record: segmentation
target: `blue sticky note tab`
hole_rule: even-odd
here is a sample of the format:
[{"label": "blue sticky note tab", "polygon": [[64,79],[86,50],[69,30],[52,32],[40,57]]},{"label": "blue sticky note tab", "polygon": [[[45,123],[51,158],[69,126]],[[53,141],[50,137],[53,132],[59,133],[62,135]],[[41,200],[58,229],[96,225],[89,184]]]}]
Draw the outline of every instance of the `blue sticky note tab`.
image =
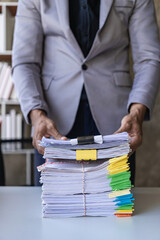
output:
[{"label": "blue sticky note tab", "polygon": [[125,195],[116,197],[116,200],[115,198],[114,202],[123,200],[124,199],[128,199],[129,197],[129,199],[133,197],[133,194],[127,194],[129,195]]},{"label": "blue sticky note tab", "polygon": [[119,202],[118,201],[115,205],[119,206],[124,205],[132,204],[132,201],[128,199],[129,200]]}]

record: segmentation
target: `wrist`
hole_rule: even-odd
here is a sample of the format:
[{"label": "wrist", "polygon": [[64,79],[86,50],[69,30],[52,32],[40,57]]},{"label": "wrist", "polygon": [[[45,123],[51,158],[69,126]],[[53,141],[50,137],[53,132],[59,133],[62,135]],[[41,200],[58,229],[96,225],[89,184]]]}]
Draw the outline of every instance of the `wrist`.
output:
[{"label": "wrist", "polygon": [[139,103],[135,103],[133,104],[132,104],[130,108],[130,112],[131,116],[136,117],[141,123],[143,122],[146,111],[146,109],[147,109],[145,105]]},{"label": "wrist", "polygon": [[41,120],[41,119],[46,117],[46,115],[45,111],[44,111],[40,109],[34,109],[33,111],[32,109],[29,115],[31,122],[31,123],[33,127],[36,123],[37,125],[37,122]]}]

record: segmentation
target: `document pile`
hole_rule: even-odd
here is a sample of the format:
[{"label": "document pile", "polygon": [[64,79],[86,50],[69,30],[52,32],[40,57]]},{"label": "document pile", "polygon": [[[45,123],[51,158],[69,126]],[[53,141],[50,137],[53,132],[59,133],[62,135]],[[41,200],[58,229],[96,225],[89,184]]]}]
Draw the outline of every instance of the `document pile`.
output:
[{"label": "document pile", "polygon": [[39,145],[45,147],[44,157],[46,161],[44,164],[38,167],[38,171],[41,171],[41,176],[40,181],[43,185],[42,190],[43,217],[66,217],[89,216],[109,216],[116,215],[120,217],[131,216],[134,210],[133,207],[133,195],[131,191],[130,170],[128,162],[128,154],[130,150],[129,139],[127,132],[113,135],[88,137],[62,141],[51,139],[43,138]]}]

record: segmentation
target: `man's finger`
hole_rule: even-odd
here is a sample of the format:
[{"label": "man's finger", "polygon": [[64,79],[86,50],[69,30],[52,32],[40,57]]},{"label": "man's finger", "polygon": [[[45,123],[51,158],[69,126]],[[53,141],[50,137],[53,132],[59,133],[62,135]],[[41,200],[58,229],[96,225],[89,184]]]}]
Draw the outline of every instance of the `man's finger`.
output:
[{"label": "man's finger", "polygon": [[132,154],[142,143],[142,136],[138,135],[140,136],[136,135],[138,136],[132,137],[130,144],[130,148],[132,149]]},{"label": "man's finger", "polygon": [[61,134],[55,129],[51,131],[51,134],[55,139],[60,140],[67,140],[67,138]]},{"label": "man's finger", "polygon": [[126,116],[122,119],[120,128],[113,134],[115,134],[123,132],[128,132],[128,134],[132,126],[132,124],[129,118],[128,119],[128,115]]},{"label": "man's finger", "polygon": [[126,132],[127,131],[125,127],[126,126],[122,126],[115,132],[114,133],[114,134],[123,133],[121,132]]},{"label": "man's finger", "polygon": [[33,147],[38,150],[39,153],[38,147],[39,148],[40,147],[39,144],[39,142],[37,142],[41,140],[43,136],[39,133],[34,133],[32,143]]},{"label": "man's finger", "polygon": [[55,124],[52,124],[52,128],[51,126],[49,129],[51,136],[53,136],[55,139],[60,140],[67,140],[67,138],[61,134],[60,134],[56,128]]},{"label": "man's finger", "polygon": [[44,147],[38,146],[37,145],[37,149],[40,154],[44,155]]},{"label": "man's finger", "polygon": [[33,136],[32,144],[35,149],[37,149],[37,142],[35,138]]},{"label": "man's finger", "polygon": [[123,132],[123,129],[119,128],[118,130],[113,133],[113,134],[117,134]]}]

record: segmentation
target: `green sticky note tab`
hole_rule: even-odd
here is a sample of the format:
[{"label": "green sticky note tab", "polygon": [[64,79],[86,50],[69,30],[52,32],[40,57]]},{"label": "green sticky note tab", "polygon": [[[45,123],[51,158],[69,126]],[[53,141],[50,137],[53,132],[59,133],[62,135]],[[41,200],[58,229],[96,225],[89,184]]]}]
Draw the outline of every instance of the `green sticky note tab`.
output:
[{"label": "green sticky note tab", "polygon": [[125,176],[129,176],[130,177],[131,176],[131,172],[130,171],[127,171],[123,172],[110,175],[107,176],[108,180],[109,178],[113,179],[122,178]]},{"label": "green sticky note tab", "polygon": [[131,184],[129,180],[128,183],[122,184],[118,184],[114,186],[111,186],[113,191],[124,190],[130,188],[131,188]]},{"label": "green sticky note tab", "polygon": [[127,204],[129,205],[124,205],[120,206],[114,210],[131,210],[132,209],[134,204]]}]

